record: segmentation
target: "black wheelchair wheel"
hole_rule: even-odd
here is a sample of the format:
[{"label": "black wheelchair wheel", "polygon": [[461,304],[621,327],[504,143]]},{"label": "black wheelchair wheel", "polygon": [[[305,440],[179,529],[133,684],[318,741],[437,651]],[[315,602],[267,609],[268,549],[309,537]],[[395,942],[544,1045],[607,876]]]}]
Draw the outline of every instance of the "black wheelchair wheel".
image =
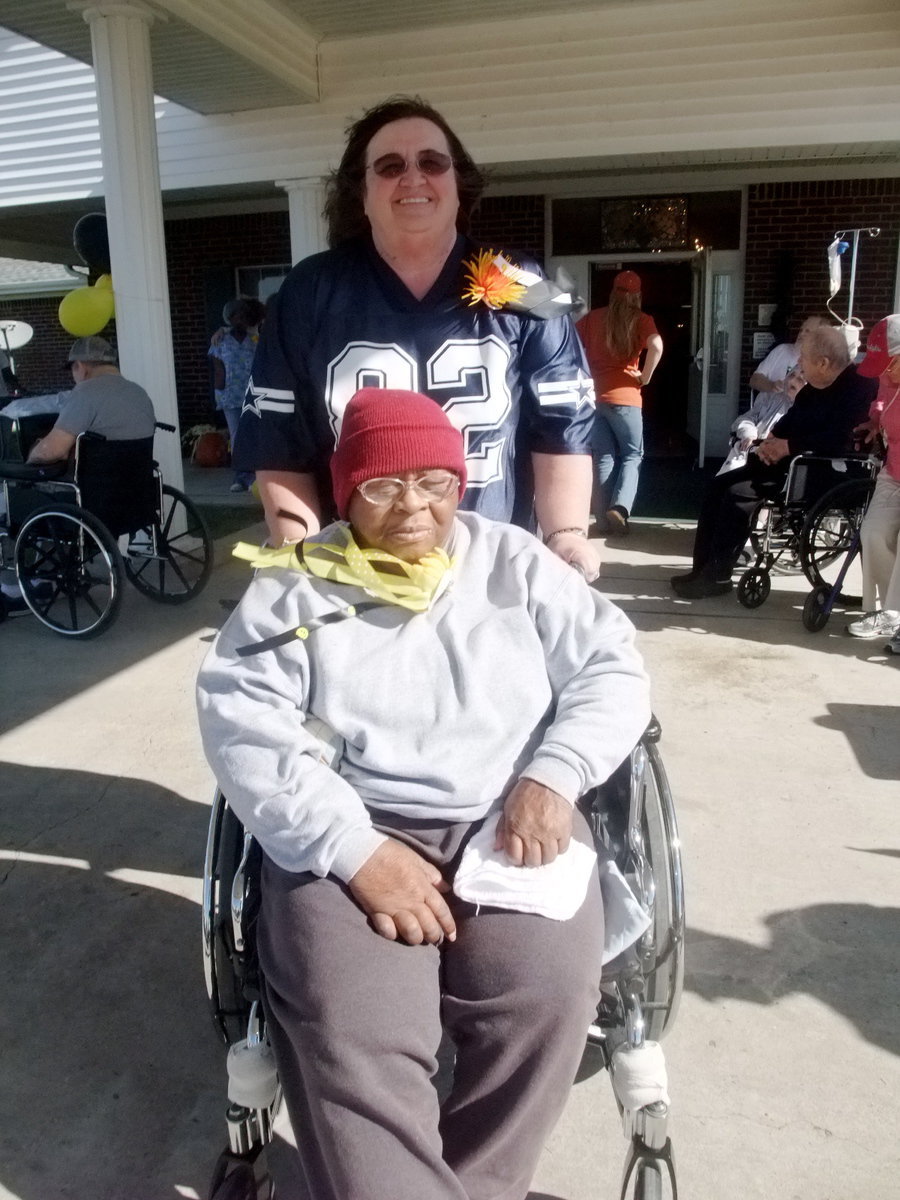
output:
[{"label": "black wheelchair wheel", "polygon": [[194,598],[205,587],[211,573],[213,557],[212,542],[207,525],[195,504],[177,489],[164,485],[162,489],[162,511],[158,521],[139,530],[131,535],[125,561],[125,570],[129,579],[142,594],[159,603],[174,605],[185,603]]},{"label": "black wheelchair wheel", "polygon": [[811,591],[805,601],[802,613],[802,621],[806,630],[813,633],[821,631],[826,625],[829,619],[830,613],[825,609],[832,590],[827,584],[820,584]]},{"label": "black wheelchair wheel", "polygon": [[759,608],[769,596],[771,588],[771,581],[768,572],[755,568],[751,568],[742,575],[738,583],[737,594],[738,599],[742,606],[749,609]]},{"label": "black wheelchair wheel", "polygon": [[84,510],[72,505],[57,504],[44,506],[30,514],[22,524],[15,545],[15,566],[22,595],[31,612],[48,628],[64,636],[86,639],[98,636],[112,624],[120,609],[123,585],[123,565],[116,543],[102,522]]},{"label": "black wheelchair wheel", "polygon": [[[800,555],[803,571],[812,586],[827,585],[831,587],[836,581],[848,553],[853,551],[856,537],[874,485],[873,481],[864,479],[846,481],[829,490],[810,510],[804,522],[800,542]],[[841,597],[848,604],[859,603],[860,597],[842,589]]]},{"label": "black wheelchair wheel", "polygon": [[205,979],[212,1017],[220,1037],[228,1045],[246,1036],[251,1005],[259,996],[259,979],[255,948],[255,925],[259,903],[259,848],[252,840],[251,858],[243,864],[245,884],[239,899],[241,910],[240,933],[236,936],[232,914],[232,895],[235,877],[244,859],[247,843],[243,826],[230,808],[221,792],[217,790],[212,805],[204,868],[202,911],[201,915]]}]

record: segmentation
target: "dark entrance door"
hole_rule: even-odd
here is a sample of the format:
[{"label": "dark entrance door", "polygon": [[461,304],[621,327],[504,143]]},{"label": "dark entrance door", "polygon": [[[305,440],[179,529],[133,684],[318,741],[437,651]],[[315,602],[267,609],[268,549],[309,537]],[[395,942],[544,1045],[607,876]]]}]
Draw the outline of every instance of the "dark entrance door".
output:
[{"label": "dark entrance door", "polygon": [[644,261],[614,266],[591,264],[590,287],[591,308],[607,305],[613,277],[622,269],[633,269],[642,279],[642,309],[653,317],[664,346],[662,359],[650,383],[643,391],[645,458],[681,457],[694,453],[694,446],[687,436],[688,379],[691,368],[692,271],[690,262],[648,262]]}]

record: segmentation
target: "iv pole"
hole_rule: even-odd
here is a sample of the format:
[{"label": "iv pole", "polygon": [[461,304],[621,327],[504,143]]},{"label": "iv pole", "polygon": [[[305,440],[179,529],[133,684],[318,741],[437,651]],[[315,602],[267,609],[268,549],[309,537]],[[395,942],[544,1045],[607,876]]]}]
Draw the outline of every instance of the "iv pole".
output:
[{"label": "iv pole", "polygon": [[[852,234],[851,264],[848,303],[848,311],[845,323],[849,324],[852,320],[858,250],[860,235],[865,233],[872,237],[878,237],[881,231],[880,227],[860,227],[852,229],[837,231],[834,236],[834,241],[839,243],[843,241],[848,234]],[[833,312],[831,308],[831,300],[836,296],[836,291],[829,300],[828,305],[829,310]]]}]

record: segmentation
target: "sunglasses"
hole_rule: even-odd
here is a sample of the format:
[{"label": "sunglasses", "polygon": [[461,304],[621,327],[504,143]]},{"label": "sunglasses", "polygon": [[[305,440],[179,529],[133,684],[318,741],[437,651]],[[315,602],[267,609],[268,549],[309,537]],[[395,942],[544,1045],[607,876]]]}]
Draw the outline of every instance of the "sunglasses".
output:
[{"label": "sunglasses", "polygon": [[451,156],[435,150],[424,150],[417,155],[413,163],[397,153],[389,153],[378,158],[368,166],[378,177],[390,180],[400,179],[413,165],[423,174],[430,177],[446,174],[454,164]]}]

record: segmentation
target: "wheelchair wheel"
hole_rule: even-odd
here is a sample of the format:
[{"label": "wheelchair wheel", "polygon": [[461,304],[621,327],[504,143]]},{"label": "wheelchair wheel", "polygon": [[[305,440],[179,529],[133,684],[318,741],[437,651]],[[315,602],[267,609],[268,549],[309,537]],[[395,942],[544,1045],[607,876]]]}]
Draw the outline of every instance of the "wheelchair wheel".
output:
[{"label": "wheelchair wheel", "polygon": [[771,588],[771,581],[768,572],[755,568],[751,568],[742,575],[738,583],[737,594],[738,599],[742,606],[749,609],[759,608],[769,596]]},{"label": "wheelchair wheel", "polygon": [[663,1176],[661,1168],[657,1163],[643,1161],[638,1164],[635,1173],[634,1200],[662,1200],[663,1194]]},{"label": "wheelchair wheel", "polygon": [[189,601],[205,587],[212,569],[212,541],[204,519],[195,504],[177,489],[164,485],[162,489],[162,511],[158,521],[131,534],[124,568],[129,579],[142,594],[159,603],[177,605]]},{"label": "wheelchair wheel", "polygon": [[46,626],[61,635],[86,639],[96,637],[111,625],[118,615],[123,589],[122,562],[116,543],[102,522],[84,510],[72,505],[58,504],[43,507],[29,515],[22,525],[15,544],[15,566],[22,595],[31,612]]},{"label": "wheelchair wheel", "polygon": [[644,813],[645,841],[655,884],[655,899],[652,924],[638,944],[644,977],[643,1007],[645,1018],[645,1037],[658,1041],[675,1020],[683,988],[685,919],[681,852],[672,793],[657,745],[642,740],[640,744],[647,758],[644,773]]},{"label": "wheelchair wheel", "polygon": [[209,1192],[209,1200],[275,1200],[275,1188],[268,1171],[264,1148],[255,1155],[244,1157],[227,1150],[221,1154],[215,1166]]},{"label": "wheelchair wheel", "polygon": [[252,863],[244,863],[245,885],[239,899],[242,929],[248,934],[246,945],[236,936],[232,914],[232,899],[235,877],[241,867],[247,844],[243,827],[228,805],[221,791],[217,789],[212,806],[204,867],[202,910],[202,932],[204,969],[208,996],[213,1020],[223,1041],[229,1045],[245,1036],[252,1002],[258,995],[259,982],[252,933],[258,908],[258,846]]},{"label": "wheelchair wheel", "polygon": [[811,591],[805,601],[802,613],[802,621],[806,630],[813,633],[821,631],[828,622],[830,614],[826,608],[832,589],[826,584],[820,584]]},{"label": "wheelchair wheel", "polygon": [[[847,555],[851,551],[874,485],[869,479],[847,480],[831,489],[810,509],[803,526],[800,544],[801,563],[804,573],[812,586],[826,585],[830,588],[836,581]],[[860,581],[854,569],[842,586],[841,598],[848,604],[859,603],[860,597],[857,591]]]}]

